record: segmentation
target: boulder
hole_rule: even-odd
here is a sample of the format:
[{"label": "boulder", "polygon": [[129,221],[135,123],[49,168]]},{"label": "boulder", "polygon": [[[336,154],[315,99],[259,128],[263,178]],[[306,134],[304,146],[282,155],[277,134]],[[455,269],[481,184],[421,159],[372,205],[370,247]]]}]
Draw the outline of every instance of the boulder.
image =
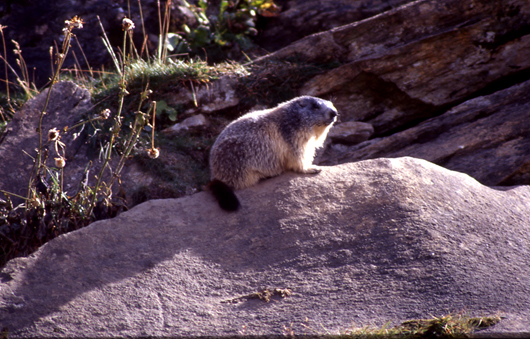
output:
[{"label": "boulder", "polygon": [[321,163],[327,165],[380,157],[393,157],[410,156],[425,159],[447,168],[469,174],[482,183],[488,186],[518,184],[530,184],[530,170],[529,166],[530,148],[530,114],[530,80],[507,89],[473,99],[456,106],[439,116],[427,120],[411,128],[384,138],[376,138],[351,147],[329,148],[320,158]]},{"label": "boulder", "polygon": [[367,123],[352,121],[347,121],[349,122],[340,123],[333,126],[329,131],[328,136],[331,141],[343,144],[357,144],[361,142],[365,141],[373,134],[374,130],[373,126]]},{"label": "boulder", "polygon": [[344,121],[355,120],[371,123],[375,130],[374,136],[385,136],[412,126],[423,120],[440,114],[455,105],[478,95],[507,87],[529,77],[530,59],[525,57],[530,51],[530,37],[528,30],[530,19],[530,3],[521,0],[485,1],[461,0],[419,0],[370,18],[306,37],[257,61],[279,58],[283,59],[296,56],[311,62],[340,62],[341,66],[317,76],[303,85],[299,94],[335,97],[334,104],[344,116]]},{"label": "boulder", "polygon": [[[8,125],[0,143],[0,156],[4,161],[0,161],[0,173],[3,173],[0,183],[0,189],[23,196],[27,196],[28,183],[33,166],[33,162],[39,143],[37,130],[39,125],[39,118],[48,96],[49,87],[26,103],[14,116],[12,120]],[[70,127],[83,120],[83,116],[94,116],[98,114],[92,110],[91,97],[89,91],[70,82],[58,82],[52,87],[52,91],[46,112],[42,120],[42,145],[46,145],[48,138],[48,131],[53,128],[61,131],[66,127]],[[73,130],[61,137],[61,141],[66,145],[66,167],[70,171],[65,188],[74,190],[83,178],[83,172],[87,163],[85,153],[79,151],[86,140],[81,138],[74,139],[74,134],[80,130]],[[48,167],[55,167],[54,160],[56,155],[53,144],[45,146],[49,151],[47,163]],[[73,164],[76,157],[82,157],[83,165],[78,168]]]},{"label": "boulder", "polygon": [[528,334],[530,330],[530,286],[527,279],[530,266],[530,190],[526,185],[499,190],[486,187],[467,175],[445,169],[426,161],[407,157],[363,161],[324,168],[319,175],[284,174],[237,192],[243,205],[238,213],[224,213],[212,196],[205,192],[178,199],[148,201],[112,219],[100,221],[50,241],[29,257],[12,259],[0,273],[0,319],[10,337],[200,336],[310,334],[338,333],[352,326],[395,324],[410,318],[429,318],[463,310],[472,315],[501,315],[503,320],[482,335]]},{"label": "boulder", "polygon": [[343,121],[357,121],[371,124],[375,130],[368,141],[351,147],[336,139],[317,160],[326,165],[383,157],[411,156],[426,159],[448,168],[469,174],[486,185],[530,184],[529,149],[527,99],[530,59],[524,57],[530,52],[530,4],[522,0],[485,1],[459,0],[421,0],[405,4],[369,18],[308,36],[256,61],[261,62],[273,59],[287,59],[295,57],[314,63],[341,63],[338,67],[316,76],[302,84],[299,94],[332,97]]},{"label": "boulder", "polygon": [[[328,30],[373,16],[413,1],[411,0],[391,0],[385,1],[363,0],[359,1],[339,0],[275,0],[274,2],[282,9],[277,15],[270,17],[263,23],[258,40],[258,44],[263,48],[270,52],[275,51],[288,45],[308,35]],[[281,35],[281,39],[277,38]]]},{"label": "boulder", "polygon": [[218,111],[222,111],[224,109],[236,106],[239,104],[239,98],[236,91],[237,77],[223,76],[220,79],[210,84],[203,84],[199,86],[195,93],[189,92],[189,98],[192,99],[195,97],[197,102],[197,106],[190,108],[185,111],[186,114],[194,114],[198,112],[201,112],[205,114],[211,114]]},{"label": "boulder", "polygon": [[[81,183],[85,181],[89,186],[94,187],[97,180],[96,176],[99,172],[104,162],[104,157],[100,154],[101,148],[85,133],[80,133],[85,127],[72,128],[75,124],[98,116],[100,112],[92,105],[89,91],[69,81],[63,81],[55,84],[52,88],[47,109],[42,121],[42,144],[48,152],[47,166],[52,169],[56,168],[54,159],[57,155],[53,143],[48,143],[48,131],[53,128],[62,132],[66,128],[69,133],[61,133],[61,141],[65,146],[64,190],[69,196],[74,196],[81,187]],[[27,101],[15,115],[12,120],[7,126],[5,133],[0,140],[0,170],[0,189],[23,197],[27,197],[29,180],[33,167],[33,162],[39,143],[37,130],[41,112],[48,97],[49,87],[32,99]],[[121,173],[121,178],[124,184],[119,186],[129,201],[134,193],[142,187],[146,187],[152,183],[154,175],[147,175],[145,169],[140,168],[135,162],[127,161]],[[120,158],[115,152],[111,158],[110,167],[114,170],[117,166]],[[111,170],[103,172],[103,182],[109,182],[112,175]],[[23,200],[11,195],[14,205],[24,202]],[[116,112],[112,112],[110,119],[113,119]],[[189,180],[194,182],[189,186],[198,185],[193,180]],[[48,184],[52,183],[51,179],[47,178]],[[117,193],[117,184],[113,187]],[[85,172],[88,165],[89,171]]]},{"label": "boulder", "polygon": [[205,126],[209,124],[209,122],[204,115],[199,114],[185,119],[181,122],[174,125],[163,130],[162,132],[169,135],[175,134],[181,131],[186,131],[191,128],[195,128]]}]

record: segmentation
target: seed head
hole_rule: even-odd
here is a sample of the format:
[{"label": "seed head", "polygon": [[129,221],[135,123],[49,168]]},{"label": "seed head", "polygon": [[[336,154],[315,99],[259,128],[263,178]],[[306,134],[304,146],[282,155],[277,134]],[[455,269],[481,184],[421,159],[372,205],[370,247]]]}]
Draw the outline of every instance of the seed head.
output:
[{"label": "seed head", "polygon": [[122,26],[124,31],[132,31],[135,27],[135,26],[132,20],[128,18],[124,18],[122,21]]},{"label": "seed head", "polygon": [[22,51],[21,52],[20,46],[18,42],[14,40],[11,40],[14,45],[15,45],[15,49],[13,51],[15,55],[20,55]]},{"label": "seed head", "polygon": [[105,120],[109,118],[111,113],[111,110],[107,108],[107,109],[104,110],[100,112],[100,117]]},{"label": "seed head", "polygon": [[58,139],[60,134],[58,130],[55,128],[53,128],[48,131],[48,142],[57,140]]},{"label": "seed head", "polygon": [[65,29],[68,31],[72,30],[73,28],[77,28],[82,29],[83,27],[83,23],[84,23],[82,19],[76,15],[70,20],[66,20],[65,23]]},{"label": "seed head", "polygon": [[153,159],[156,159],[159,155],[159,149],[157,148],[150,148],[148,151],[148,156]]},{"label": "seed head", "polygon": [[41,201],[38,197],[34,197],[29,200],[29,204],[33,206],[33,207],[37,207],[41,205]]},{"label": "seed head", "polygon": [[66,160],[62,157],[57,157],[59,158],[54,158],[55,160],[55,166],[58,168],[64,168],[66,163]]}]

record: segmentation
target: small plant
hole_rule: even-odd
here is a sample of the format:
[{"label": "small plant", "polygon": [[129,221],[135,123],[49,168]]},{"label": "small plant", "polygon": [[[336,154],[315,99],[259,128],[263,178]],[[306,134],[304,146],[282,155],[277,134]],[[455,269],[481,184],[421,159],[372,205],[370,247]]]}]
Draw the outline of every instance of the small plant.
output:
[{"label": "small plant", "polygon": [[[151,158],[156,158],[160,152],[154,145],[154,123],[156,102],[149,102],[146,114],[142,110],[150,92],[147,85],[143,90],[134,117],[134,122],[128,130],[128,136],[122,136],[122,111],[124,98],[127,94],[127,78],[125,73],[133,59],[131,55],[122,54],[118,57],[109,49],[114,59],[119,80],[118,110],[113,116],[110,109],[103,109],[98,115],[91,117],[72,126],[61,129],[53,128],[43,132],[43,123],[54,84],[58,81],[63,64],[70,47],[74,29],[82,29],[84,22],[76,16],[65,22],[63,45],[56,57],[56,66],[44,106],[40,114],[36,129],[38,133],[38,145],[35,156],[28,154],[33,160],[33,166],[28,183],[27,196],[19,196],[9,192],[1,191],[5,196],[5,200],[0,200],[0,235],[2,264],[9,258],[30,252],[47,241],[63,233],[85,226],[94,220],[115,215],[118,210],[126,208],[125,204],[121,204],[113,198],[113,187],[142,130],[149,125],[153,131],[151,145],[147,152]],[[66,161],[65,150],[67,146],[61,140],[64,135],[85,125],[91,125],[109,120],[113,122],[109,139],[103,149],[104,153],[103,163],[96,177],[95,186],[88,185],[88,174],[92,167],[92,162],[87,163],[84,178],[75,194],[69,194],[63,190],[64,172]],[[123,23],[124,35],[122,51],[127,51],[127,41],[133,41],[129,33],[135,25],[128,18]],[[116,139],[124,139],[116,166],[111,170],[111,157],[116,148]],[[13,206],[12,195],[26,202],[18,206]],[[54,156],[54,167],[48,166],[46,160]],[[43,142],[43,133],[47,133],[47,141]],[[105,176],[105,171],[109,171],[110,175]]]},{"label": "small plant", "polygon": [[[502,319],[498,316],[470,317],[461,312],[457,314],[450,314],[443,316],[430,319],[416,319],[408,320],[400,324],[393,327],[389,327],[390,322],[388,322],[380,328],[367,326],[360,328],[354,328],[343,331],[337,335],[333,335],[327,330],[321,326],[314,328],[310,326],[308,320],[302,326],[318,336],[323,336],[331,338],[352,339],[377,338],[385,338],[389,339],[400,338],[416,339],[425,338],[466,338],[476,331],[493,326]],[[289,329],[292,333],[292,328]]]},{"label": "small plant", "polygon": [[[25,61],[22,55],[22,51],[18,42],[12,40],[12,42],[15,47],[13,51],[16,56],[16,61],[20,74],[6,61],[7,51],[4,33],[4,30],[7,26],[0,25],[0,33],[2,40],[3,53],[0,57],[4,64],[4,68],[6,91],[5,98],[0,98],[0,115],[1,123],[6,124],[6,114],[9,118],[15,113],[18,102],[24,102],[33,97],[38,92],[30,78]],[[8,75],[9,74],[8,69],[15,75],[17,83],[15,84],[10,83]],[[12,95],[10,88],[11,85],[22,90],[23,96],[19,93]]]},{"label": "small plant", "polygon": [[[84,76],[72,78],[75,82],[88,85],[95,103],[101,107],[72,126],[57,126],[47,130],[42,130],[52,87],[66,75],[62,65],[70,49],[70,42],[76,41],[75,30],[83,28],[84,22],[77,16],[65,22],[63,45],[54,54],[53,73],[44,108],[40,112],[36,128],[39,140],[35,154],[27,154],[33,162],[33,168],[28,179],[27,194],[23,196],[0,190],[5,199],[0,199],[0,266],[13,257],[30,253],[46,242],[61,234],[83,227],[95,220],[112,217],[128,207],[121,189],[120,174],[129,158],[141,159],[142,167],[160,164],[160,149],[155,144],[155,125],[157,111],[171,122],[179,113],[178,107],[173,108],[150,99],[154,95],[151,89],[184,86],[191,88],[194,96],[196,87],[219,77],[224,74],[247,75],[245,67],[232,63],[224,63],[214,66],[193,58],[186,61],[173,59],[167,56],[167,50],[164,44],[165,39],[160,39],[159,52],[151,58],[143,49],[139,54],[133,43],[131,33],[135,23],[128,19],[123,20],[123,45],[116,49],[111,46],[103,28],[103,42],[112,58],[114,67],[112,71],[90,71],[85,73],[89,79]],[[83,180],[68,191],[64,191],[64,179],[67,175],[66,137],[69,133],[75,136],[84,133],[91,146],[90,151],[100,152],[100,165],[95,174],[95,163],[89,160],[84,169]],[[202,153],[208,146],[212,137],[208,135],[196,142],[191,141],[182,148],[194,157],[192,166],[202,166]],[[170,21],[168,0],[161,24],[161,37],[165,36]],[[202,181],[203,171],[195,168],[195,177]],[[13,204],[13,197],[21,199],[25,202],[17,206]],[[6,99],[8,106],[14,100],[12,95]],[[95,184],[88,180],[95,177]]]},{"label": "small plant", "polygon": [[191,5],[184,0],[184,4],[194,15],[197,23],[194,27],[184,24],[180,33],[168,33],[167,38],[168,49],[175,54],[184,53],[200,54],[206,52],[207,56],[214,56],[227,53],[231,51],[245,51],[255,46],[250,37],[257,35],[256,23],[258,15],[269,16],[277,16],[278,8],[272,0],[224,0],[220,1],[218,14],[209,16],[205,13],[210,9],[207,0],[199,0],[197,5]]}]

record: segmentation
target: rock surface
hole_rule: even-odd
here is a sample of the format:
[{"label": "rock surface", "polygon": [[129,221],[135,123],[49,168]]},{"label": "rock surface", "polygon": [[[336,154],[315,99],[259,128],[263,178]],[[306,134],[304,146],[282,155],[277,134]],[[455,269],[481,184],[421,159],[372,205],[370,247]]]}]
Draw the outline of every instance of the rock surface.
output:
[{"label": "rock surface", "polygon": [[329,139],[335,142],[343,144],[357,144],[361,142],[365,141],[373,134],[374,130],[373,125],[366,123],[353,121],[349,121],[344,123],[339,123],[333,126],[330,130],[328,134]]},{"label": "rock surface", "polygon": [[[31,157],[35,157],[39,143],[38,139],[39,135],[36,130],[39,125],[39,118],[46,101],[49,88],[30,100],[16,113],[6,129],[3,139],[0,143],[0,157],[6,161],[0,161],[0,171],[3,175],[0,181],[0,189],[23,196],[27,196],[28,181],[33,167],[33,161]],[[48,131],[53,128],[61,131],[65,127],[72,126],[82,120],[83,115],[98,115],[92,111],[91,97],[88,91],[70,82],[60,82],[53,86],[46,114],[42,120],[42,145],[46,145],[48,138]],[[75,168],[71,164],[76,157],[85,140],[81,138],[74,140],[73,133],[68,133],[60,139],[66,146],[66,158],[68,169]],[[66,188],[75,188],[69,186],[75,182],[79,183],[82,178],[82,173],[87,161],[83,158],[83,166],[71,172]],[[55,167],[54,162],[55,153],[53,145],[48,145],[49,153],[47,164],[50,167]]]},{"label": "rock surface", "polygon": [[454,107],[440,116],[429,119],[411,128],[384,138],[377,138],[349,148],[328,149],[321,158],[321,163],[328,165],[381,157],[393,157],[410,156],[425,159],[450,169],[466,173],[486,185],[492,186],[499,185],[530,184],[530,170],[529,166],[530,144],[530,80],[490,95],[476,98]]},{"label": "rock surface", "polygon": [[[487,86],[498,87],[510,85],[509,76],[513,77],[530,68],[530,59],[523,57],[530,52],[530,36],[528,32],[530,12],[530,4],[524,1],[478,2],[467,0],[448,0],[443,2],[423,0],[392,10],[375,17],[311,36],[274,53],[270,57],[286,57],[295,53],[306,53],[306,57],[315,60],[339,60],[344,65],[308,81],[301,90],[301,94],[322,96],[333,95],[335,105],[344,115],[344,121],[352,119],[371,123],[375,130],[374,136],[387,135],[422,120],[439,114],[448,108],[487,90]],[[506,11],[511,7],[515,12]],[[416,20],[408,20],[412,16]]]},{"label": "rock surface", "polygon": [[[61,133],[61,142],[65,144],[66,165],[64,169],[64,190],[71,196],[75,195],[79,189],[82,181],[86,180],[87,185],[94,187],[96,182],[95,174],[98,174],[104,161],[104,157],[100,156],[100,147],[95,146],[87,133],[80,133],[84,127],[71,128],[77,123],[98,116],[99,112],[92,104],[89,91],[69,81],[57,82],[52,88],[47,111],[42,120],[42,144],[48,151],[48,159],[46,163],[49,168],[56,168],[54,159],[57,155],[53,143],[47,144],[49,130],[55,128],[61,132],[68,127],[68,133]],[[38,134],[36,130],[39,124],[39,118],[47,98],[48,88],[32,99],[27,101],[16,114],[8,125],[0,143],[0,158],[4,160],[0,162],[0,189],[26,197],[29,179],[33,166],[32,157],[35,157],[38,146]],[[153,180],[152,176],[148,176],[133,162],[128,162],[121,173],[122,179],[128,184],[122,185],[128,198],[140,187],[147,185]],[[111,168],[115,169],[119,160],[119,155],[113,154],[110,164]],[[111,176],[111,171],[103,171],[103,181],[108,183]],[[21,203],[22,199],[11,196],[15,205]],[[90,163],[90,170],[86,176],[84,171]],[[76,137],[76,133],[81,136]]]},{"label": "rock surface", "polygon": [[169,135],[177,133],[181,131],[186,131],[191,128],[203,126],[207,125],[209,123],[205,116],[201,114],[199,114],[188,118],[187,118],[180,123],[178,123],[162,131],[162,132],[167,134]]},{"label": "rock surface", "polygon": [[[240,213],[224,214],[211,196],[204,192],[178,199],[148,201],[113,219],[97,222],[85,228],[54,239],[28,258],[15,258],[1,271],[0,318],[12,337],[69,336],[154,336],[266,334],[282,335],[288,329],[297,334],[315,334],[311,329],[336,333],[351,326],[382,325],[389,321],[396,323],[409,318],[439,316],[452,311],[466,311],[474,315],[500,314],[505,318],[487,333],[530,333],[530,324],[528,272],[530,268],[530,188],[523,186],[500,190],[485,187],[467,175],[447,170],[423,160],[401,158],[369,160],[326,168],[318,175],[285,174],[238,192],[243,205]],[[267,288],[292,290],[292,295],[283,298],[274,296],[270,302],[241,297]]]},{"label": "rock surface", "polygon": [[[277,16],[269,18],[264,24],[259,39],[260,46],[270,52],[277,50],[290,44],[308,35],[328,30],[373,16],[413,1],[411,0],[389,0],[385,1],[371,0],[352,1],[346,0],[275,0],[276,4],[281,7],[281,11]],[[277,38],[281,35],[281,39]]]},{"label": "rock surface", "polygon": [[369,123],[375,128],[371,139],[357,146],[347,148],[342,145],[332,145],[321,158],[324,164],[335,164],[379,157],[412,156],[426,159],[446,167],[467,173],[486,185],[530,184],[528,159],[530,152],[527,122],[530,116],[527,106],[528,83],[517,86],[530,78],[530,59],[526,58],[530,51],[530,2],[517,0],[489,1],[455,0],[420,0],[395,8],[376,16],[306,37],[257,61],[297,57],[314,62],[340,62],[341,66],[316,76],[303,84],[299,94],[332,97],[343,122],[356,121]]}]

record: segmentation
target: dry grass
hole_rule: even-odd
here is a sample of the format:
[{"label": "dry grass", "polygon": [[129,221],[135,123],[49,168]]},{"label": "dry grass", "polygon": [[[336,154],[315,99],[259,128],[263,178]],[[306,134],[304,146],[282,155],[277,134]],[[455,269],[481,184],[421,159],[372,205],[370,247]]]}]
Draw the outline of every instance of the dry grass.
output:
[{"label": "dry grass", "polygon": [[[353,339],[381,338],[388,339],[398,339],[404,338],[409,339],[432,338],[468,338],[475,332],[495,325],[502,319],[498,316],[471,317],[462,312],[457,314],[450,314],[443,316],[430,319],[414,319],[406,321],[396,326],[389,327],[390,321],[380,328],[369,326],[358,328],[354,327],[343,331],[339,334],[334,335],[321,326],[315,325],[310,325],[308,322],[302,325],[312,334],[322,338]],[[295,337],[296,335],[292,328],[285,333],[289,336]]]}]

